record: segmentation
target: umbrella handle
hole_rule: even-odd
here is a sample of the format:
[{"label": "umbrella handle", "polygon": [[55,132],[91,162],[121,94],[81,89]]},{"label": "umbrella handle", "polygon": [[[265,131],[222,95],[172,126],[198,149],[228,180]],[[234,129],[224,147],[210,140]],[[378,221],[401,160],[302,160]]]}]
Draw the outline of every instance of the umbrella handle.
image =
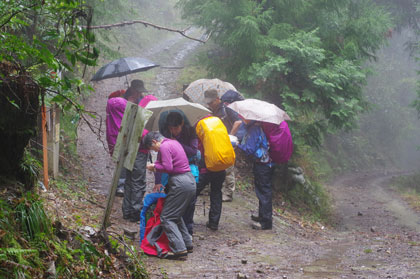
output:
[{"label": "umbrella handle", "polygon": [[125,76],[126,78],[125,84],[127,88],[129,87],[129,83],[127,75]]}]

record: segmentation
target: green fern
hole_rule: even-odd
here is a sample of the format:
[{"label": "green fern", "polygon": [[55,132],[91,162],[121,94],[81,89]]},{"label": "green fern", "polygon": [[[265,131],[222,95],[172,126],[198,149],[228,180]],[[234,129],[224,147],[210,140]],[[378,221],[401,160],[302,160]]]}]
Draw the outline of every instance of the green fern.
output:
[{"label": "green fern", "polygon": [[9,256],[15,256],[19,257],[27,254],[31,254],[36,253],[36,254],[39,252],[35,249],[28,249],[10,248],[0,248],[0,260],[6,259]]},{"label": "green fern", "polygon": [[[6,264],[12,262],[16,265],[14,269],[15,273],[25,273],[25,271],[21,269],[27,269],[24,267],[32,267],[31,260],[27,260],[27,258],[31,257],[31,259],[33,255],[36,255],[35,259],[39,257],[38,252],[36,249],[24,249],[16,248],[10,247],[12,248],[0,248],[0,262],[2,262]],[[16,277],[19,278],[28,278],[26,277]]]}]

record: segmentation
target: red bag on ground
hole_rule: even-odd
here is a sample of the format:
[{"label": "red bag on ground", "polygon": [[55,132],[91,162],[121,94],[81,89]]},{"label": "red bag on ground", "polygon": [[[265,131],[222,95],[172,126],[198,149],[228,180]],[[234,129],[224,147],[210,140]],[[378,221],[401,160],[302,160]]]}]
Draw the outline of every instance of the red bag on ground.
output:
[{"label": "red bag on ground", "polygon": [[161,257],[170,251],[169,242],[166,235],[163,231],[163,227],[162,227],[160,219],[160,215],[164,205],[165,198],[159,198],[156,205],[153,215],[147,222],[145,232],[145,237],[141,243],[140,247],[144,252],[145,254],[150,255]]}]

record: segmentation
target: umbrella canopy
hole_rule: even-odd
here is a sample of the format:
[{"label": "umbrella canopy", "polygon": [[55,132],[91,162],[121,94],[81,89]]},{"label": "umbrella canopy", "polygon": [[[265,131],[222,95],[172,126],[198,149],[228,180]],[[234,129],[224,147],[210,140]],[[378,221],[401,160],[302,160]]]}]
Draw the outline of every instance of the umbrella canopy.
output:
[{"label": "umbrella canopy", "polygon": [[231,84],[218,79],[200,79],[193,82],[184,90],[184,94],[188,97],[191,102],[199,103],[204,104],[204,92],[208,89],[213,89],[217,90],[220,97],[229,90],[237,91],[235,87]]},{"label": "umbrella canopy", "polygon": [[159,131],[159,119],[161,113],[169,110],[178,109],[184,112],[189,122],[193,125],[199,120],[203,117],[211,113],[207,108],[199,104],[189,102],[182,98],[177,98],[173,99],[156,101],[151,101],[145,108],[153,112],[153,114],[150,118],[146,124],[145,128],[152,131]]},{"label": "umbrella canopy", "polygon": [[271,123],[275,124],[279,124],[285,120],[290,120],[290,118],[285,111],[281,110],[280,108],[273,104],[263,101],[255,99],[245,99],[247,100],[233,102],[232,104],[228,105],[228,107],[237,112],[242,118],[249,120],[253,120]]},{"label": "umbrella canopy", "polygon": [[160,66],[147,59],[136,57],[125,57],[127,58],[122,58],[113,61],[100,68],[96,73],[91,80],[93,81],[97,81],[109,78],[119,77],[138,72],[146,71],[155,67]]}]

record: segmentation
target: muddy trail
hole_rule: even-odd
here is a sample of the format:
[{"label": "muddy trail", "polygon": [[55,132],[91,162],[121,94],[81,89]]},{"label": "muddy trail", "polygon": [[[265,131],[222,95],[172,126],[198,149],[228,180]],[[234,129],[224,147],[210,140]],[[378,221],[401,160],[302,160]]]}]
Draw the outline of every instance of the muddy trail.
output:
[{"label": "muddy trail", "polygon": [[[237,193],[232,203],[224,203],[222,218],[217,233],[205,228],[209,201],[208,196],[200,196],[195,218],[194,251],[185,263],[150,258],[146,261],[153,267],[153,278],[420,278],[420,215],[412,212],[400,198],[387,188],[387,182],[393,175],[373,174],[353,174],[339,178],[328,185],[334,200],[335,227],[328,228],[307,226],[285,214],[275,214],[273,231],[255,231],[251,229],[250,213],[257,208],[258,203],[253,193]],[[166,275],[162,275],[163,269]]]},{"label": "muddy trail", "polygon": [[[273,231],[255,231],[251,229],[250,213],[257,208],[258,202],[253,192],[236,192],[233,202],[223,204],[223,212],[218,231],[214,232],[207,229],[205,225],[209,208],[209,197],[205,195],[199,197],[195,217],[194,252],[188,256],[188,261],[173,261],[144,256],[144,260],[152,278],[420,278],[420,221],[419,214],[411,211],[401,199],[387,187],[387,182],[394,174],[375,173],[363,174],[357,173],[337,178],[328,185],[334,204],[334,223],[333,227],[311,226],[285,212],[275,214]],[[147,52],[144,56],[170,68],[163,67],[158,71],[155,84],[146,84],[147,88],[159,99],[178,97],[180,93],[176,92],[175,83],[178,73],[177,67],[182,66],[183,58],[196,47],[198,43],[175,37],[164,42]],[[89,129],[86,124],[82,124],[79,129],[78,151],[80,155],[85,177],[88,179],[90,188],[97,190],[105,199],[115,167],[101,141]],[[117,78],[97,82],[94,86],[96,91],[86,102],[87,109],[98,113],[102,118],[91,119],[93,126],[102,128],[101,138],[105,140],[105,107],[108,94],[124,87],[125,78]],[[127,222],[122,219],[121,206],[122,198],[116,198],[111,218],[112,225],[110,230],[122,233],[123,229],[138,230],[138,224]],[[152,180],[152,175],[148,172],[148,179]]]}]

